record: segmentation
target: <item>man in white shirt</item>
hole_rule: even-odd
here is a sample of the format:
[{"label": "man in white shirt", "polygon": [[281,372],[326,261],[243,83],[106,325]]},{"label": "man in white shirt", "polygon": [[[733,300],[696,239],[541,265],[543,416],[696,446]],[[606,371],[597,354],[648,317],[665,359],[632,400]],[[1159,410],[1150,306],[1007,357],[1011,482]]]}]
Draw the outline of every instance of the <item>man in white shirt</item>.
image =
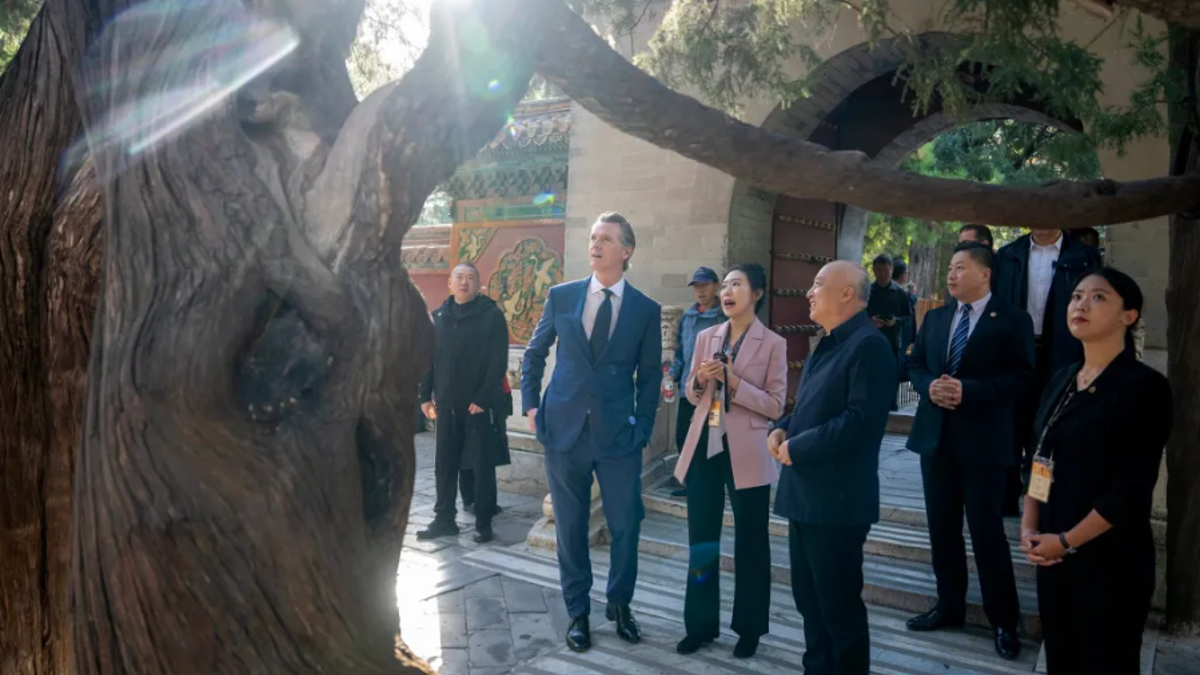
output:
[{"label": "man in white shirt", "polygon": [[1017,464],[1012,449],[1015,443],[1017,406],[1032,378],[1034,356],[1031,321],[1027,313],[995,297],[990,291],[992,251],[974,242],[957,246],[947,281],[954,302],[929,312],[907,359],[913,388],[922,396],[906,447],[920,456],[938,597],[936,606],[907,622],[909,630],[926,631],[958,626],[964,623],[968,582],[966,551],[962,534],[964,509],[970,530],[985,612],[995,631],[994,645],[997,653],[1009,661],[1019,656],[1020,644],[1016,636],[1019,612],[1011,554],[1002,519],[1008,469]]},{"label": "man in white shirt", "polygon": [[[641,491],[642,450],[650,439],[658,404],[662,375],[661,306],[626,282],[624,275],[636,246],[633,228],[619,213],[602,214],[592,227],[589,248],[592,277],[552,287],[524,358],[521,388],[524,411],[543,448],[557,531],[557,555],[565,604],[571,620],[565,642],[574,651],[586,651],[591,645],[589,615],[592,578],[589,544],[589,522],[593,473],[599,481],[610,538],[610,572],[608,576],[606,618],[614,623],[619,637],[634,644],[640,640],[640,629],[629,608],[637,576],[638,541],[644,512]],[[544,396],[542,386],[546,357],[557,342],[556,367]]]},{"label": "man in white shirt", "polygon": [[[1075,238],[1065,236],[1061,230],[1037,230],[1021,237],[997,251],[993,291],[997,297],[1007,303],[1027,311],[1033,323],[1036,355],[1034,379],[1024,405],[1019,412],[1018,426],[1026,429],[1032,426],[1042,391],[1053,373],[1082,360],[1082,345],[1070,334],[1067,324],[1067,310],[1075,284],[1087,272],[1102,265],[1099,250]],[[1005,515],[1016,515],[1022,491],[1019,467],[1022,461],[1026,461],[1028,438],[1019,436],[1014,452],[1019,464],[1010,474],[1008,493],[1005,503]]]}]

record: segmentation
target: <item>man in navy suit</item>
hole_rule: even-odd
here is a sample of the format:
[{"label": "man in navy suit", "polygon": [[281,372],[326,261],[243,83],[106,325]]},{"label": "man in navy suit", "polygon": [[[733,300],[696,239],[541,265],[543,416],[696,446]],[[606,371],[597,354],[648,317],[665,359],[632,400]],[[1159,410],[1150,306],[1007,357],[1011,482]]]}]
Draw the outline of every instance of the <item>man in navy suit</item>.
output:
[{"label": "man in navy suit", "polygon": [[808,293],[810,319],[827,331],[805,363],[792,414],[779,422],[768,438],[769,452],[783,464],[775,504],[775,513],[789,519],[789,550],[793,599],[803,619],[806,648],[803,664],[806,675],[868,675],[870,647],[867,613],[863,600],[863,546],[870,528],[879,518],[878,457],[897,383],[897,362],[891,346],[865,311],[870,293],[870,281],[864,268],[849,261],[836,261],[821,268]]},{"label": "man in navy suit", "polygon": [[[659,400],[662,371],[661,306],[628,284],[623,277],[636,246],[634,231],[623,215],[605,212],[590,229],[590,263],[593,273],[589,278],[551,288],[542,315],[524,356],[521,390],[524,411],[544,450],[557,533],[557,554],[565,603],[571,620],[565,641],[573,651],[586,651],[591,645],[589,620],[592,577],[588,535],[593,471],[599,481],[605,517],[611,536],[611,560],[607,594],[606,619],[615,622],[619,637],[634,644],[640,640],[640,629],[629,608],[637,576],[638,538],[644,513],[641,490],[642,450],[650,439]],[[556,366],[544,397],[541,388],[547,355],[557,340]]]},{"label": "man in navy suit", "polygon": [[1016,635],[1019,611],[1010,547],[1004,531],[1003,514],[1007,470],[1017,462],[1013,451],[1018,400],[1028,389],[1034,370],[1033,322],[1027,313],[990,292],[993,257],[990,247],[965,242],[956,247],[948,277],[948,289],[956,301],[928,313],[907,359],[912,385],[921,398],[907,446],[920,457],[938,600],[933,608],[907,622],[910,630],[927,631],[964,624],[968,578],[963,526],[964,507],[971,535],[985,611],[995,631],[995,650],[1009,661],[1018,657],[1021,646]]}]

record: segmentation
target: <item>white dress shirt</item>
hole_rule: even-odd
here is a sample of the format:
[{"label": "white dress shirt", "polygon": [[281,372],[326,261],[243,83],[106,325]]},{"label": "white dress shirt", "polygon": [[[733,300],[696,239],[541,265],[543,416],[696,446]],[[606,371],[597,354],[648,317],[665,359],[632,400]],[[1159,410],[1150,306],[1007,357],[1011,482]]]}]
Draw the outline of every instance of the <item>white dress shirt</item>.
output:
[{"label": "white dress shirt", "polygon": [[[590,339],[598,312],[605,299],[604,288],[603,284],[593,275],[590,280],[582,315],[582,321],[586,336]],[[611,299],[612,313],[609,335],[610,339],[615,330],[622,302],[623,293],[626,287],[626,282],[623,278],[608,289],[614,294]]]},{"label": "white dress shirt", "polygon": [[1035,336],[1042,336],[1044,319],[1054,274],[1054,265],[1060,256],[1063,239],[1061,231],[1057,240],[1051,245],[1043,246],[1036,243],[1031,236],[1028,270],[1028,283],[1027,310],[1031,317]]},{"label": "white dress shirt", "polygon": [[[990,292],[978,301],[971,304],[971,309],[969,314],[968,337],[968,341],[976,328],[992,296]],[[954,342],[953,337],[961,320],[963,303],[956,306],[950,329],[947,350],[947,354],[949,354]]]}]

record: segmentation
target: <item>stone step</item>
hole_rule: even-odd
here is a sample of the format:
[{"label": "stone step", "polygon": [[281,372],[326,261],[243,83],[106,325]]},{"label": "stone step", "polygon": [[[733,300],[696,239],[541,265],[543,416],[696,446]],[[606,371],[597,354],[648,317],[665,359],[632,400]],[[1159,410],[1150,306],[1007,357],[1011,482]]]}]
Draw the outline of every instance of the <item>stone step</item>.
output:
[{"label": "stone step", "polygon": [[[864,564],[865,583],[863,597],[870,604],[901,610],[915,614],[926,611],[937,602],[936,579],[929,564],[896,557],[888,557],[874,553],[866,553]],[[679,518],[651,511],[642,524],[639,549],[644,553],[687,563],[689,548],[686,523]],[[1031,636],[1041,636],[1041,625],[1036,609],[1036,583],[1026,575],[1016,578],[1024,631]],[[771,571],[774,582],[790,585],[790,569],[788,543],[785,538],[772,536],[771,541]],[[970,571],[967,603],[967,621],[971,626],[989,627],[983,608],[977,573]],[[734,571],[734,533],[732,528],[725,528],[722,535],[720,565],[723,571]]]},{"label": "stone step", "polygon": [[[923,514],[919,525],[884,520],[872,527],[864,551],[870,554],[928,564],[932,564],[932,553]],[[669,483],[663,481],[646,492],[643,497],[646,510],[686,520],[688,510],[686,499],[671,496]],[[1019,539],[1010,534],[1009,542],[1016,578],[1032,581],[1036,578],[1036,569],[1019,550]],[[772,514],[769,523],[770,532],[773,536],[786,538],[788,534],[788,520]],[[967,545],[968,568],[973,572],[977,571],[969,534],[964,532]],[[724,521],[727,528],[732,528],[734,520],[732,509],[727,500]]]},{"label": "stone step", "polygon": [[[533,675],[561,674],[646,675],[751,675],[758,674],[781,675],[799,672],[805,647],[802,621],[795,608],[789,587],[778,584],[772,586],[769,633],[763,639],[757,656],[751,661],[739,661],[730,654],[737,637],[729,629],[734,588],[732,575],[721,574],[721,612],[723,635],[717,642],[693,655],[679,656],[674,646],[684,633],[682,622],[687,566],[685,562],[643,555],[639,562],[639,572],[633,607],[643,631],[643,641],[635,647],[620,641],[603,618],[604,592],[608,577],[608,549],[593,550],[593,648],[585,654],[575,654],[562,647],[516,667],[514,673]],[[1033,672],[1038,653],[1038,644],[1025,638],[1019,660],[1009,663],[994,654],[989,631],[969,627],[932,633],[912,633],[904,628],[908,613],[870,605],[868,609],[872,651],[872,672],[881,675],[944,673],[955,675],[1014,675]],[[485,547],[463,557],[464,562],[545,587],[559,588],[558,567],[553,557],[534,549],[514,547],[504,549]]]}]

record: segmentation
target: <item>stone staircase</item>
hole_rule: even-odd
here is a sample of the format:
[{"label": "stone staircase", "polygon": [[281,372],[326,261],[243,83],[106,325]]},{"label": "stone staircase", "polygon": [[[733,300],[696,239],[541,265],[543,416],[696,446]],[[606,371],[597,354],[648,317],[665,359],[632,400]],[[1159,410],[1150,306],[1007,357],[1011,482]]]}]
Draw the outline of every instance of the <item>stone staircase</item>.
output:
[{"label": "stone staircase", "polygon": [[[864,548],[864,599],[870,604],[916,614],[931,608],[936,600],[936,582],[931,566],[931,549],[922,511],[919,525],[911,509],[892,504],[881,508],[881,522],[872,527]],[[639,546],[642,553],[686,562],[688,553],[686,521],[687,507],[684,499],[670,496],[671,486],[664,480],[646,491],[647,518],[643,523]],[[1013,537],[1010,542],[1022,611],[1023,633],[1033,638],[1041,637],[1041,624],[1036,611],[1035,569],[1019,551],[1017,538]],[[770,522],[772,575],[774,583],[790,585],[790,573],[786,520],[773,515]],[[968,566],[970,577],[968,594],[967,623],[984,628],[989,625],[984,614],[975,565],[968,534]],[[734,550],[733,514],[727,503],[721,547],[721,568],[729,573],[735,569]],[[1005,529],[1020,528],[1015,522]],[[895,464],[907,459],[901,456]]]}]

